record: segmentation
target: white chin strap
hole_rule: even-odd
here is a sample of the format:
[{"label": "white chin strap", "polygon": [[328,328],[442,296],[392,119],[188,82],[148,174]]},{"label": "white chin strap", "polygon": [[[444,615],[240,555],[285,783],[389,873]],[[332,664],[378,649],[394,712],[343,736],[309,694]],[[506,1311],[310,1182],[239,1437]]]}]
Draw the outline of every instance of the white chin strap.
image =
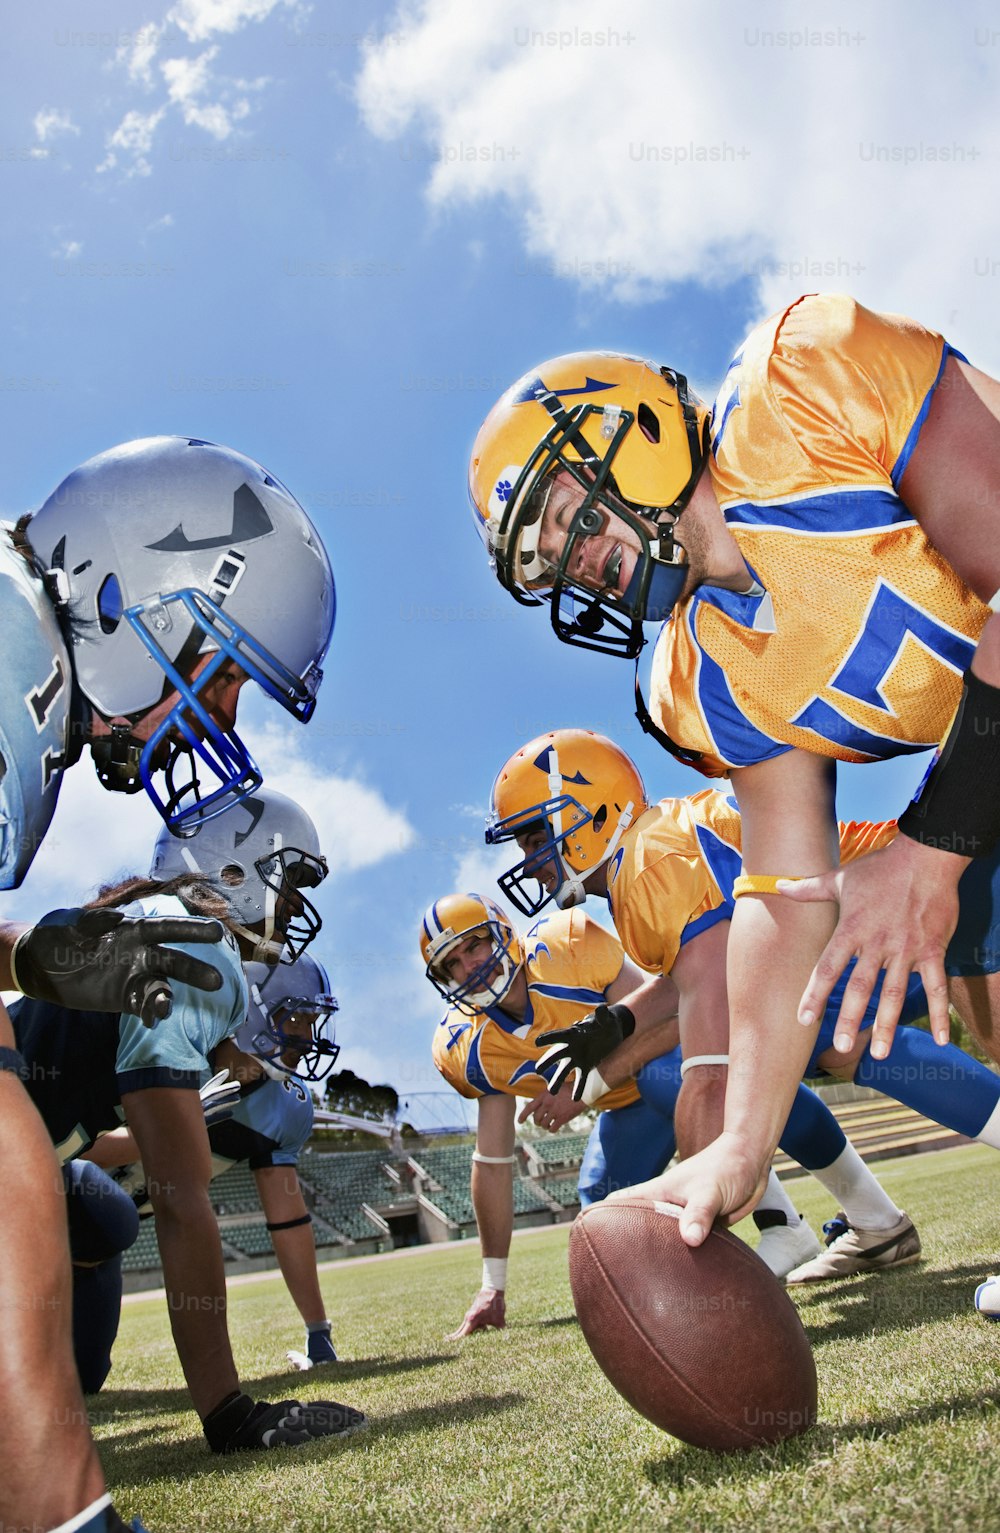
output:
[{"label": "white chin strap", "polygon": [[246,962],[260,962],[272,967],[280,961],[284,951],[284,942],[274,937],[273,908],[270,920],[265,916],[265,929],[263,934],[255,932],[246,926],[234,923],[231,929],[241,937],[253,950]]}]

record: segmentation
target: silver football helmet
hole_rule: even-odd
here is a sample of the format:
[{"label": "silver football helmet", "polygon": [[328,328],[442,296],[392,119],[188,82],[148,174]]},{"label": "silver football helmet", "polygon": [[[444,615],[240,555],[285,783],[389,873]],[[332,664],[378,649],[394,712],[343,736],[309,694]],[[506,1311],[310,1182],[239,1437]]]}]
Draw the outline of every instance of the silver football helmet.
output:
[{"label": "silver football helmet", "polygon": [[333,1018],[339,1005],[329,991],[329,978],[322,964],[307,954],[291,965],[273,969],[254,963],[245,966],[250,996],[247,1018],[233,1038],[239,1048],[259,1058],[269,1076],[279,1080],[294,1074],[311,1081],[320,1081],[332,1070],[341,1050],[334,1040]]},{"label": "silver football helmet", "polygon": [[[133,792],[144,785],[165,821],[176,830],[189,829],[254,791],[262,777],[235,729],[218,724],[204,704],[203,693],[220,669],[235,663],[301,722],[312,715],[335,617],[335,590],[330,564],[317,531],[286,487],[250,458],[225,447],[186,437],[152,437],[126,443],[90,459],[64,480],[27,524],[30,544],[48,575],[47,585],[63,614],[78,688],[97,715],[112,723],[112,734],[94,742],[95,764],[104,786]],[[129,728],[174,691],[180,698],[147,743],[133,738]],[[169,736],[170,752],[165,795],[152,782],[154,756]],[[187,756],[191,777],[180,784],[175,776],[179,755]],[[198,765],[215,781],[202,790]],[[190,673],[209,657],[193,682]]]},{"label": "silver football helmet", "polygon": [[318,886],[327,875],[328,865],[321,852],[317,831],[309,815],[296,802],[272,790],[262,790],[202,824],[195,833],[179,838],[163,825],[154,848],[149,876],[163,882],[185,873],[199,873],[216,884],[241,923],[236,929],[253,945],[253,961],[273,965],[283,960],[288,965],[299,959],[322,926],[320,915],[303,891]]}]

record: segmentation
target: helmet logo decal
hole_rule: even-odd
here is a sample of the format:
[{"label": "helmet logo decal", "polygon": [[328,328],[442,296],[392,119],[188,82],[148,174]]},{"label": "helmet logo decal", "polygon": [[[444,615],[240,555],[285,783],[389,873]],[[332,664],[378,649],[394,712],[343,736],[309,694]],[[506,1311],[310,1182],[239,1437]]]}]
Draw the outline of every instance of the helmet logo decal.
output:
[{"label": "helmet logo decal", "polygon": [[184,552],[205,551],[229,546],[234,543],[244,543],[256,540],[273,532],[274,525],[265,507],[250,486],[244,483],[235,491],[233,499],[233,518],[231,530],[215,536],[191,539],[185,534],[182,522],[163,538],[146,546],[150,550],[168,552]]},{"label": "helmet logo decal", "polygon": [[517,404],[537,401],[543,395],[552,393],[559,398],[575,395],[595,393],[616,387],[615,382],[605,382],[586,376],[583,385],[571,388],[551,389],[536,374],[513,399],[513,403]]},{"label": "helmet logo decal", "polygon": [[236,832],[234,838],[234,846],[239,847],[254,833],[267,807],[266,803],[260,797],[251,797],[243,801],[242,806],[250,817],[250,822],[246,830],[242,832]]},{"label": "helmet logo decal", "polygon": [[[551,747],[546,747],[536,759],[533,764],[543,772],[549,773],[551,769],[550,759],[551,753]],[[590,786],[590,780],[586,779],[580,771],[573,775],[562,774],[562,781],[582,786]]]},{"label": "helmet logo decal", "polygon": [[508,500],[512,489],[512,483],[507,479],[501,479],[495,487],[494,493],[499,501],[504,503]]}]

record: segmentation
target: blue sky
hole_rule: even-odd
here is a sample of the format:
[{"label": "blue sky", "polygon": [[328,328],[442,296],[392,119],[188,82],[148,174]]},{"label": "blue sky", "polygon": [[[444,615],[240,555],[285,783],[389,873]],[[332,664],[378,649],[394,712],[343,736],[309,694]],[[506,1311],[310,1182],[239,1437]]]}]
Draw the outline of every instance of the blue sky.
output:
[{"label": "blue sky", "polygon": [[[708,395],[752,322],[798,292],[829,286],[933,323],[987,369],[1000,367],[996,120],[1000,37],[985,6],[953,17],[920,3],[666,7],[651,1],[555,0],[540,13],[524,0],[427,0],[356,8],[254,0],[145,0],[67,6],[43,2],[8,19],[9,80],[0,104],[5,293],[3,515],[33,508],[74,464],[122,439],[167,431],[210,437],[254,455],[288,484],[322,529],[338,580],[339,612],[319,709],[305,730],[259,699],[246,699],[241,722],[276,785],[298,794],[320,824],[333,871],[319,898],[326,925],[319,947],[342,1005],[343,1063],[409,1093],[436,1089],[428,1036],[440,1010],[416,958],[416,922],[431,898],[469,883],[493,893],[481,826],[493,773],[511,751],[541,729],[572,723],[605,730],[635,754],[653,796],[694,791],[702,784],[641,738],[631,715],[628,667],[558,646],[542,614],[518,609],[492,581],[467,511],[464,465],[480,418],[512,379],[545,356],[587,347],[635,350],[682,367]],[[144,858],[157,829],[147,806],[102,794],[85,761],[68,777],[50,840],[9,913],[29,916]],[[877,818],[901,808],[921,770],[913,760],[896,767],[841,770],[843,816]]]}]

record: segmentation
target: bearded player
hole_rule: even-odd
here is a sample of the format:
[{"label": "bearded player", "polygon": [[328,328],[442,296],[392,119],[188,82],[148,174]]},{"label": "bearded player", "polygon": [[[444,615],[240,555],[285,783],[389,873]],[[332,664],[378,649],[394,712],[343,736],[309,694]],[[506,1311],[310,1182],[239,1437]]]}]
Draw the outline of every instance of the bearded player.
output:
[{"label": "bearded player", "polygon": [[[995,533],[1000,491],[1000,384],[968,364],[940,336],[902,317],[872,313],[844,295],[810,295],[758,326],[737,351],[710,415],[677,372],[611,353],[559,358],[517,382],[490,414],[474,447],[470,483],[479,526],[502,583],[523,603],[549,602],[555,631],[567,642],[631,657],[642,647],[644,621],[664,621],[653,659],[650,727],[680,758],[710,775],[729,774],[743,815],[743,867],[729,951],[733,1027],[725,1129],[717,1142],[670,1174],[656,1192],[683,1204],[682,1235],[697,1245],[720,1210],[734,1218],[752,1204],[832,990],[851,959],[857,960],[842,999],[834,1048],[850,1055],[878,977],[885,970],[871,1047],[873,1058],[886,1058],[912,970],[923,977],[934,1038],[948,1042],[948,992],[995,1058],[1000,1052],[994,1017],[1000,942],[994,892],[1000,825],[1000,594],[1000,547]],[[839,868],[833,763],[882,760],[938,744],[939,753],[890,845]],[[751,1083],[762,1071],[770,1084],[766,1100]]]},{"label": "bearded player", "polygon": [[[565,1027],[601,1001],[612,1003],[627,993],[645,1024],[642,1034],[606,1059],[598,1088],[585,1102],[600,1112],[580,1173],[580,1200],[585,1204],[662,1171],[675,1150],[670,1097],[679,1087],[675,990],[669,979],[642,977],[627,960],[617,939],[580,910],[541,919],[522,939],[500,906],[480,895],[455,893],[438,900],[427,909],[420,929],[420,946],[428,978],[450,1006],[431,1043],[435,1065],[456,1092],[479,1103],[471,1187],[483,1258],[483,1283],[455,1336],[504,1323],[508,1255],[513,1225],[513,1176],[517,1097],[532,1097],[521,1114],[554,1131],[581,1111],[568,1090],[552,1095],[538,1035],[554,1027]],[[656,1062],[661,1091],[656,1108],[644,1101],[634,1078],[651,1060]]]}]

